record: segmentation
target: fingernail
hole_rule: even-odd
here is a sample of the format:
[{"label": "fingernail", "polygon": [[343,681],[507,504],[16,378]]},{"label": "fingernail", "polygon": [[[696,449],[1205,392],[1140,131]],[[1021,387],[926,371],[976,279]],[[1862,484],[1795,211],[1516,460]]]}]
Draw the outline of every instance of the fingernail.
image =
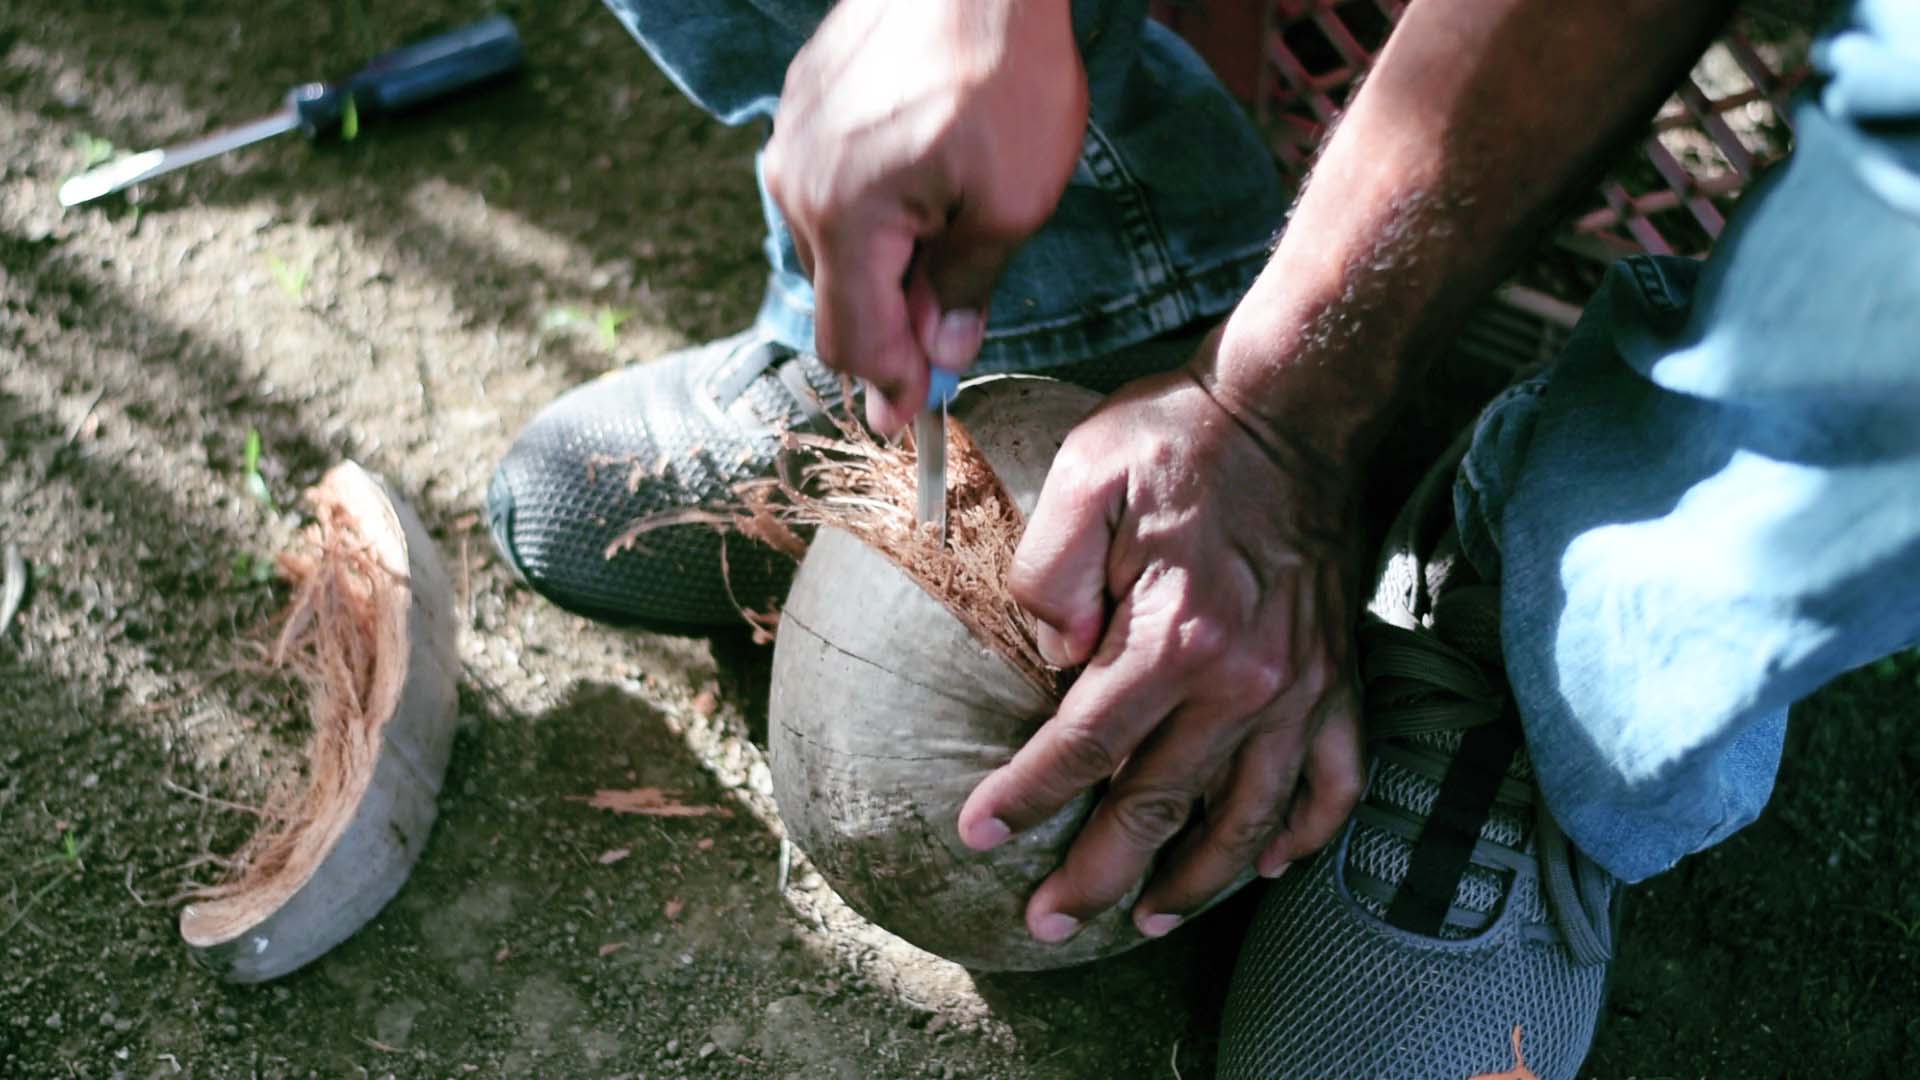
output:
[{"label": "fingernail", "polygon": [[969,366],[979,351],[984,334],[984,324],[979,312],[971,309],[944,311],[935,332],[930,358],[936,366],[952,370],[962,370]]},{"label": "fingernail", "polygon": [[1077,933],[1081,925],[1079,920],[1060,912],[1053,912],[1042,916],[1036,920],[1033,930],[1035,938],[1043,943],[1052,944],[1064,941]]},{"label": "fingernail", "polygon": [[1164,936],[1179,926],[1183,920],[1183,916],[1167,913],[1157,913],[1139,917],[1135,924],[1142,935],[1153,940]]},{"label": "fingernail", "polygon": [[968,846],[977,851],[988,851],[1006,841],[1011,835],[1010,827],[1003,821],[997,818],[989,818],[974,825],[964,839]]},{"label": "fingernail", "polygon": [[1052,666],[1062,668],[1069,666],[1069,657],[1064,638],[1050,625],[1041,621],[1036,628],[1036,645],[1043,659]]},{"label": "fingernail", "polygon": [[1264,859],[1258,864],[1257,871],[1262,878],[1273,879],[1280,877],[1291,865],[1289,861],[1283,860],[1277,860],[1269,861]]}]

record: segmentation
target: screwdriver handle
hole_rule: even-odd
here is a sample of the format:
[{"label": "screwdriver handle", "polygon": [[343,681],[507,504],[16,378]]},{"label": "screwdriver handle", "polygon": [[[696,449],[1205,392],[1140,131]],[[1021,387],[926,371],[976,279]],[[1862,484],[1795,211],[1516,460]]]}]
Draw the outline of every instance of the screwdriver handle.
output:
[{"label": "screwdriver handle", "polygon": [[365,117],[394,112],[442,98],[514,72],[524,59],[515,24],[504,15],[496,15],[464,27],[381,54],[352,76],[335,82],[306,84],[289,91],[288,100],[309,137],[340,127],[350,97],[357,116]]}]

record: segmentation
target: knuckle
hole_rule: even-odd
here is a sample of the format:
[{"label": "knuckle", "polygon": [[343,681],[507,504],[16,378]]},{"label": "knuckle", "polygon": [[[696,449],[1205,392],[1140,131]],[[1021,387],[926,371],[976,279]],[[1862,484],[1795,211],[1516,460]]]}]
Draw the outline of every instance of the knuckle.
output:
[{"label": "knuckle", "polygon": [[1100,459],[1101,434],[1095,423],[1096,418],[1090,418],[1071,429],[1061,443],[1048,470],[1047,481],[1054,484],[1056,476],[1061,477],[1063,482],[1077,488],[1083,485],[1090,472],[1089,465]]},{"label": "knuckle", "polygon": [[1003,212],[988,223],[986,230],[987,237],[994,242],[1009,246],[1016,245],[1043,227],[1052,213],[1053,207],[1045,201],[1034,199],[1023,199],[1007,206]]},{"label": "knuckle", "polygon": [[1185,823],[1191,811],[1193,797],[1184,790],[1161,788],[1157,789],[1141,789],[1124,793],[1116,798],[1113,809],[1114,822],[1123,835],[1136,849],[1148,851],[1158,849],[1174,836]]},{"label": "knuckle", "polygon": [[1264,706],[1293,683],[1293,673],[1285,658],[1277,655],[1250,655],[1242,658],[1235,664],[1231,676],[1234,689],[1239,698],[1254,707]]},{"label": "knuckle", "polygon": [[1072,727],[1062,732],[1056,750],[1063,773],[1077,788],[1112,776],[1118,768],[1121,758],[1099,733],[1087,727]]},{"label": "knuckle", "polygon": [[837,237],[841,235],[848,220],[846,201],[832,196],[819,185],[813,185],[803,192],[792,193],[793,208],[791,212],[817,235],[823,238]]},{"label": "knuckle", "polygon": [[1205,611],[1187,614],[1175,622],[1170,644],[1176,655],[1192,667],[1207,667],[1220,663],[1232,654],[1235,642],[1234,637],[1221,619]]},{"label": "knuckle", "polygon": [[1212,843],[1226,855],[1241,862],[1250,861],[1280,829],[1283,819],[1281,808],[1277,804],[1255,815],[1232,818],[1221,822],[1211,833]]},{"label": "knuckle", "polygon": [[1335,806],[1350,807],[1358,802],[1363,792],[1365,779],[1363,773],[1357,769],[1336,769],[1329,775],[1318,778],[1319,791],[1324,800]]},{"label": "knuckle", "polygon": [[768,191],[776,200],[784,205],[788,189],[787,153],[785,142],[777,132],[769,141],[762,156],[761,167],[762,180]]}]

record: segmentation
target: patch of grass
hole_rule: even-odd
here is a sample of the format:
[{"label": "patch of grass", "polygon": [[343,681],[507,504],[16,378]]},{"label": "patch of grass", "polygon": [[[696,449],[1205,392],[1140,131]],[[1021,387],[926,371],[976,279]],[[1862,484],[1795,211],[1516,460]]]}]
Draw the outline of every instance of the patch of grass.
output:
[{"label": "patch of grass", "polygon": [[1916,688],[1920,688],[1920,659],[1920,653],[1910,649],[1894,653],[1874,661],[1867,666],[1874,677],[1884,681],[1891,681],[1905,676]]},{"label": "patch of grass", "polygon": [[71,829],[63,831],[60,851],[43,857],[42,862],[58,862],[76,870],[84,869],[80,859],[86,845],[79,841]]},{"label": "patch of grass", "polygon": [[273,578],[275,571],[275,563],[273,558],[244,551],[236,551],[231,562],[232,573],[235,580],[244,585],[259,585],[267,583]]},{"label": "patch of grass", "polygon": [[340,129],[340,138],[344,141],[350,142],[356,139],[359,132],[359,120],[356,102],[352,94],[348,94],[344,104]]},{"label": "patch of grass", "polygon": [[0,931],[1,938],[27,918],[32,909],[54,889],[71,878],[79,875],[85,868],[81,858],[86,846],[84,842],[79,841],[71,829],[63,830],[60,851],[41,857],[40,862],[59,864],[55,875],[32,893],[24,903],[17,906],[13,916]]},{"label": "patch of grass", "polygon": [[275,509],[275,504],[270,491],[259,468],[262,452],[262,440],[258,429],[249,427],[243,447],[243,479],[247,492],[270,510]]},{"label": "patch of grass", "polygon": [[310,268],[292,266],[276,256],[269,256],[268,261],[269,269],[276,283],[286,295],[297,302],[304,302],[304,295],[310,274]]},{"label": "patch of grass", "polygon": [[[276,511],[275,501],[260,469],[263,447],[262,438],[257,428],[249,427],[243,444],[242,465],[243,483],[247,492],[270,512]],[[234,579],[240,583],[257,585],[267,583],[275,574],[275,563],[273,557],[237,550],[232,556],[231,568]]]},{"label": "patch of grass", "polygon": [[543,317],[541,327],[543,331],[590,329],[604,349],[611,351],[617,346],[620,327],[634,315],[633,309],[601,307],[590,312],[582,308],[570,306],[560,306],[549,309]]},{"label": "patch of grass", "polygon": [[75,148],[81,157],[81,172],[114,158],[118,152],[114,144],[109,140],[82,132],[75,135],[74,142]]}]

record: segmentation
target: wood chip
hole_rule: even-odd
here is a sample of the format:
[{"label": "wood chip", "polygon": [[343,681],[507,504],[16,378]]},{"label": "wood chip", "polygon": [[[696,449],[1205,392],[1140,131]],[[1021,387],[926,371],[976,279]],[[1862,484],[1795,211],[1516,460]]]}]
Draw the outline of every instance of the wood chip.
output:
[{"label": "wood chip", "polygon": [[697,842],[696,848],[701,851],[711,851],[715,845],[715,840],[711,837],[704,837]]},{"label": "wood chip", "polygon": [[626,941],[615,941],[606,943],[600,946],[597,951],[598,956],[602,958],[606,957],[627,947],[630,943]]},{"label": "wood chip", "polygon": [[1510,1070],[1494,1073],[1479,1074],[1469,1080],[1539,1080],[1538,1075],[1526,1065],[1523,1050],[1523,1029],[1521,1025],[1516,1024],[1511,1033],[1512,1052],[1515,1058],[1515,1066]]},{"label": "wood chip", "polygon": [[502,946],[494,955],[494,962],[501,963],[508,959],[512,955],[512,950],[510,946]]},{"label": "wood chip", "polygon": [[685,901],[676,897],[667,901],[663,909],[664,916],[670,921],[678,919],[685,907]]},{"label": "wood chip", "polygon": [[679,802],[674,794],[657,787],[640,787],[631,789],[599,789],[591,796],[567,796],[568,801],[583,802],[592,807],[618,813],[662,817],[700,817],[713,816],[730,818],[734,815],[729,808],[712,805],[696,805]]},{"label": "wood chip", "polygon": [[601,865],[610,865],[618,862],[628,857],[631,853],[630,848],[615,848],[602,853],[597,860]]}]

